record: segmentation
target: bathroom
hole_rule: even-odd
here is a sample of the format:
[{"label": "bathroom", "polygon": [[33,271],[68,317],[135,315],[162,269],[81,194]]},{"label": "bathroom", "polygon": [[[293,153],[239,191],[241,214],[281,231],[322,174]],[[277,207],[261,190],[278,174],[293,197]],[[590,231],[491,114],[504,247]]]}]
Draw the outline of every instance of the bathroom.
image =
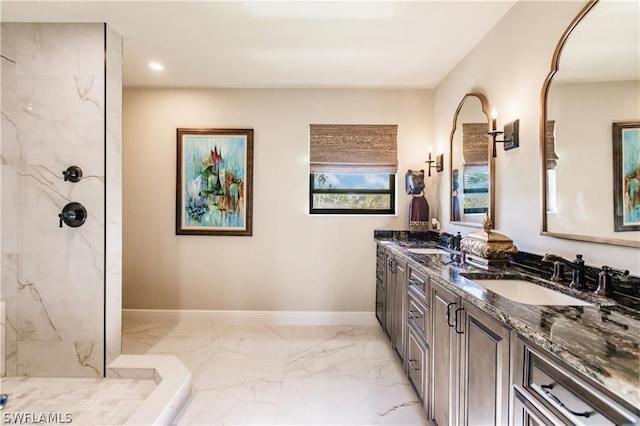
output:
[{"label": "bathroom", "polygon": [[[119,317],[148,322],[203,317],[232,321],[290,322],[304,324],[359,324],[371,322],[375,295],[373,280],[375,267],[373,229],[407,229],[408,199],[398,178],[396,216],[313,216],[308,214],[308,125],[314,123],[392,123],[398,125],[398,177],[406,170],[423,168],[429,151],[445,155],[445,170],[426,179],[426,199],[445,232],[466,234],[477,229],[449,222],[449,142],[453,115],[465,93],[483,93],[498,112],[497,128],[519,119],[519,148],[505,152],[499,145],[495,165],[495,229],[513,240],[520,251],[539,254],[554,253],[570,259],[580,252],[588,265],[629,269],[632,275],[640,275],[640,252],[638,248],[541,236],[540,91],[549,70],[555,46],[570,22],[583,7],[582,2],[553,3],[520,1],[500,9],[504,16],[436,83],[419,87],[326,87],[283,82],[280,87],[195,88],[188,82],[169,88],[161,87],[162,76],[148,74],[122,90],[122,207],[106,202],[116,210],[106,213],[107,247],[115,257],[102,268],[115,274],[107,277],[118,291],[119,238],[122,242],[122,311],[115,309],[113,329],[120,330]],[[253,200],[253,233],[252,237],[187,236],[175,235],[176,128],[207,128],[253,128],[255,132]],[[103,211],[103,193],[93,202],[82,195],[95,174],[85,165],[85,178],[77,183],[63,182],[60,173],[55,188],[85,204],[89,212]],[[34,223],[33,236],[57,235],[59,211],[31,219],[40,209],[31,207],[20,216],[26,229]],[[5,197],[6,176],[3,172],[2,238],[13,231]],[[87,6],[84,17],[58,11],[48,22],[87,21],[91,8]],[[3,21],[20,21],[18,3],[3,2]],[[52,241],[42,253],[53,263],[63,242]],[[601,171],[612,162],[608,158],[587,165]],[[116,173],[106,175],[106,188],[117,188]],[[119,355],[119,334],[115,332],[114,356]],[[91,22],[106,22],[117,31],[117,27],[107,19],[92,18]],[[62,163],[52,170],[59,173],[72,164]],[[62,231],[72,240],[78,235],[65,227]],[[85,303],[79,300],[64,307],[74,309]],[[120,303],[120,295],[113,294],[114,307]],[[3,148],[7,125],[3,115]],[[3,244],[3,254],[16,253]],[[127,34],[122,34],[125,47],[128,43]],[[601,197],[610,203],[610,193]],[[44,20],[34,15],[29,21]],[[122,213],[121,232],[118,213]]]}]

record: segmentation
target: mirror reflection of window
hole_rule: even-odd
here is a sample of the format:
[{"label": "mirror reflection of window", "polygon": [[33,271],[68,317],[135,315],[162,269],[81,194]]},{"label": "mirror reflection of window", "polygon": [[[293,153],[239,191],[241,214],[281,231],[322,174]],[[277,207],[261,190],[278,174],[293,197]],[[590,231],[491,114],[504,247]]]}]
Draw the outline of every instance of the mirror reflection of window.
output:
[{"label": "mirror reflection of window", "polygon": [[555,151],[555,121],[549,120],[547,122],[545,138],[546,158],[547,190],[546,195],[547,203],[546,207],[547,209],[547,213],[554,213],[558,211],[557,200],[556,168],[559,158]]},{"label": "mirror reflection of window", "polygon": [[463,210],[465,214],[481,214],[483,218],[488,211],[489,197],[489,180],[488,167],[485,165],[464,165],[464,187]]}]

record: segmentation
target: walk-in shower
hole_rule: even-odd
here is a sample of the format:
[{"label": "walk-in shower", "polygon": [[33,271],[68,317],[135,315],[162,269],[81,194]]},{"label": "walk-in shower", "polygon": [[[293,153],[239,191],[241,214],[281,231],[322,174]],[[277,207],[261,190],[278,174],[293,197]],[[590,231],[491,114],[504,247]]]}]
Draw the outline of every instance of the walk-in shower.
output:
[{"label": "walk-in shower", "polygon": [[105,23],[77,24],[3,23],[1,30],[1,107],[2,113],[0,218],[1,252],[0,320],[2,375],[16,376],[104,377],[106,364],[120,353],[121,319],[121,148],[122,38]]}]

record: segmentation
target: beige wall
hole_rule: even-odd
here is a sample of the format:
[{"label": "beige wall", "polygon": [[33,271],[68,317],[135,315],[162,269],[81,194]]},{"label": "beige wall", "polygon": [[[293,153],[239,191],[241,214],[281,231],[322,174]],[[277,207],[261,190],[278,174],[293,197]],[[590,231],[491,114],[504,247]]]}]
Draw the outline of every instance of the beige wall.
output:
[{"label": "beige wall", "polygon": [[[466,92],[482,92],[499,112],[498,127],[502,128],[505,122],[520,118],[520,148],[506,152],[499,145],[496,163],[496,226],[498,230],[512,238],[520,250],[536,253],[552,252],[571,258],[582,252],[587,263],[598,266],[606,264],[614,267],[630,269],[635,274],[640,273],[640,250],[636,249],[559,239],[540,235],[541,213],[541,165],[539,141],[540,91],[549,69],[554,48],[567,25],[583,6],[582,2],[518,2],[492,30],[436,88],[435,113],[435,141],[447,141],[452,118],[458,104]],[[471,232],[474,228],[456,227],[448,223],[449,212],[445,207],[440,214],[448,231],[459,230],[463,233]],[[440,192],[448,195],[450,182],[448,175],[440,181]],[[440,206],[448,206],[442,201]]]},{"label": "beige wall", "polygon": [[[125,308],[338,311],[372,311],[374,306],[375,245],[373,239],[373,229],[406,229],[408,196],[404,192],[404,174],[408,168],[423,168],[433,132],[433,92],[428,90],[235,90],[175,90],[125,89],[124,94],[123,304]],[[253,237],[175,236],[176,131],[178,127],[249,127],[255,130]],[[399,157],[398,216],[308,216],[308,127],[309,123],[398,124]],[[439,154],[445,147],[434,144],[433,153]],[[433,194],[429,192],[429,202],[434,210]]]}]

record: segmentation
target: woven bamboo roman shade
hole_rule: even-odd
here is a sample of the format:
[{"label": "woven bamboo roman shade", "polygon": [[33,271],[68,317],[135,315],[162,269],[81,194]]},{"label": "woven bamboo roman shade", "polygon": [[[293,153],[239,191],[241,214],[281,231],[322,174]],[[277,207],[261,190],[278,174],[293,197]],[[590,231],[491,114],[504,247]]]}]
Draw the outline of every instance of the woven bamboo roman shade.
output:
[{"label": "woven bamboo roman shade", "polygon": [[343,125],[311,124],[310,129],[310,173],[341,172],[375,172],[392,174],[397,172],[398,163],[397,154],[397,125]]},{"label": "woven bamboo roman shade", "polygon": [[489,144],[489,140],[486,134],[488,130],[487,123],[463,123],[463,156],[465,164],[484,164],[488,163],[488,159],[489,153],[488,148]]}]

